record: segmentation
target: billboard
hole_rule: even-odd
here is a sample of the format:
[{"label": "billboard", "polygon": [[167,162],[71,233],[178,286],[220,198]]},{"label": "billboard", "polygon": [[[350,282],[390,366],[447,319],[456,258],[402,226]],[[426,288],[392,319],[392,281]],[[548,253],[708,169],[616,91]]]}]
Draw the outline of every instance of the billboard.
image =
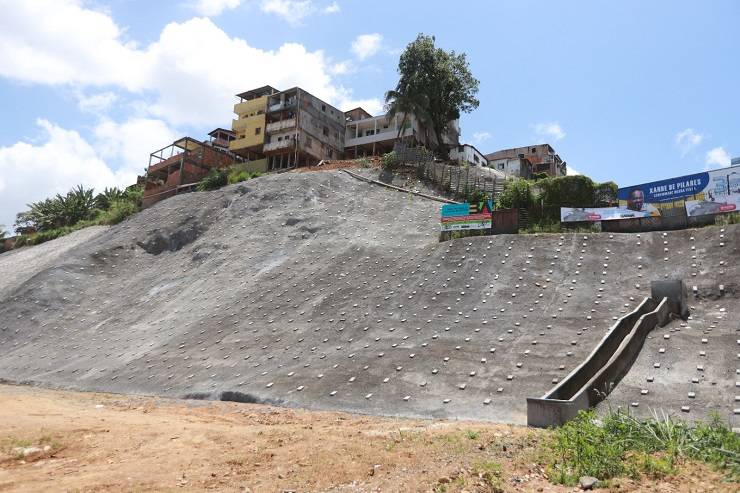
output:
[{"label": "billboard", "polygon": [[636,211],[624,208],[616,207],[589,208],[571,208],[561,207],[561,222],[576,222],[614,220],[648,217],[652,215],[650,212]]},{"label": "billboard", "polygon": [[709,179],[709,183],[699,196],[693,198],[685,202],[686,211],[688,216],[694,216],[718,214],[722,213],[740,211],[740,166],[736,166],[707,172]]},{"label": "billboard", "polygon": [[740,166],[731,167],[632,186],[619,189],[617,196],[620,208],[624,208],[637,212],[643,212],[652,215],[659,215],[661,207],[672,208],[676,206],[675,202],[680,202],[679,206],[686,207],[687,214],[692,215],[714,214],[738,209],[740,202],[737,196],[740,192]]},{"label": "billboard", "polygon": [[475,230],[486,229],[491,229],[492,225],[492,218],[493,204],[491,200],[474,203],[447,204],[443,205],[440,212],[441,216],[441,231]]}]

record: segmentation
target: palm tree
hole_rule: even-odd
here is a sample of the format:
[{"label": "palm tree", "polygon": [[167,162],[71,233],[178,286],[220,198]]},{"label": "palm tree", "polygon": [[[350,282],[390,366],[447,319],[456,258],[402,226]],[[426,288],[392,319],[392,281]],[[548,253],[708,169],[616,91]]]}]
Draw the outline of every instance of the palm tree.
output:
[{"label": "palm tree", "polygon": [[418,93],[414,94],[410,93],[406,93],[398,90],[388,90],[385,95],[385,108],[389,119],[393,118],[399,113],[403,114],[402,120],[398,131],[397,140],[401,140],[401,135],[407,122],[409,115],[414,115],[418,121],[424,125],[425,131],[430,122],[429,113],[429,103],[428,99],[425,95]]}]

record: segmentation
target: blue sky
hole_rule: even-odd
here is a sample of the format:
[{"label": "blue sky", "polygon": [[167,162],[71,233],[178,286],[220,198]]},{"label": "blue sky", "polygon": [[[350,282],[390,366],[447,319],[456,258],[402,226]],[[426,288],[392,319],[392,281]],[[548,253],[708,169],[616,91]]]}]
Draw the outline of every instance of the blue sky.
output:
[{"label": "blue sky", "polygon": [[481,1],[477,2],[314,0],[189,0],[162,2],[130,0],[0,0],[0,224],[10,225],[24,205],[82,183],[96,187],[127,184],[146,167],[149,152],[185,134],[198,138],[216,126],[230,126],[235,93],[267,83],[284,88],[299,85],[345,110],[360,104],[374,112],[380,111],[382,94],[396,83],[398,53],[420,32],[435,35],[439,46],[467,53],[473,73],[480,81],[480,109],[462,118],[463,139],[485,152],[538,142],[550,142],[570,167],[599,181],[612,180],[624,186],[728,165],[730,156],[740,156],[740,1]]}]

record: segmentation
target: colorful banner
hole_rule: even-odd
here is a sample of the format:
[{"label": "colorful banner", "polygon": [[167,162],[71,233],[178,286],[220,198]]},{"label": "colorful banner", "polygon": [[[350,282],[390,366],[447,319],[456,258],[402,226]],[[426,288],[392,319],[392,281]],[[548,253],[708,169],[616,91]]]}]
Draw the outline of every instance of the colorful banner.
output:
[{"label": "colorful banner", "polygon": [[441,231],[473,230],[486,229],[491,229],[492,225],[492,216],[493,204],[491,200],[487,200],[472,204],[467,203],[455,204],[447,204],[443,205],[440,212],[441,216]]},{"label": "colorful banner", "polygon": [[652,213],[648,212],[634,211],[629,209],[617,207],[589,208],[569,208],[561,207],[561,222],[577,222],[613,220],[637,218],[647,217],[651,217]]},{"label": "colorful banner", "polygon": [[740,166],[736,166],[708,172],[709,182],[701,194],[697,194],[696,200],[686,200],[685,204],[687,215],[692,216],[709,215],[740,211]]},{"label": "colorful banner", "polygon": [[688,215],[693,216],[728,212],[740,209],[740,200],[737,196],[740,192],[740,165],[726,168],[622,188],[618,190],[618,197],[620,208],[625,208],[637,212],[644,212],[658,216],[660,207],[674,207],[676,201],[684,202]]}]

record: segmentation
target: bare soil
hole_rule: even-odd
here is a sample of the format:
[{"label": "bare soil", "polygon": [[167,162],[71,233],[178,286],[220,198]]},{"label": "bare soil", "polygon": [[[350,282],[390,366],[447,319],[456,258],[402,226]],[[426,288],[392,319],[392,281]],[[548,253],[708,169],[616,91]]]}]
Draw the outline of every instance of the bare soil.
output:
[{"label": "bare soil", "polygon": [[[354,492],[359,491],[399,492],[416,491],[450,492],[519,491],[571,491],[575,489],[550,485],[537,461],[538,449],[549,432],[517,426],[465,421],[396,419],[331,412],[317,412],[229,402],[188,401],[121,395],[45,390],[39,388],[0,385],[0,492],[33,491],[249,491],[253,492],[314,491]],[[703,466],[687,463],[678,476],[656,481],[615,481],[611,490],[672,492],[731,491],[731,485],[722,484],[720,475]],[[51,445],[46,452],[19,457],[18,446]]]}]

